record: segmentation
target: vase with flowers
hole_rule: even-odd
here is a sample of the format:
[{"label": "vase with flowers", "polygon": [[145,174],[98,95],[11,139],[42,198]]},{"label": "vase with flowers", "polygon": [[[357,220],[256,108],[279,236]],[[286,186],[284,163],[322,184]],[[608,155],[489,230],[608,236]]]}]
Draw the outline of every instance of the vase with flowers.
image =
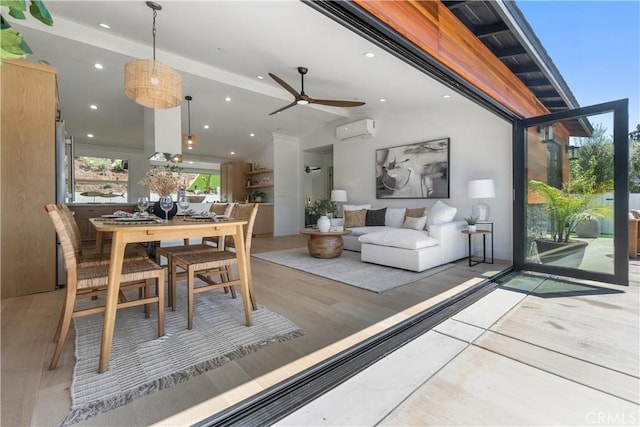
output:
[{"label": "vase with flowers", "polygon": [[178,189],[179,183],[179,173],[175,168],[167,167],[153,167],[147,172],[144,177],[139,183],[147,188],[152,192],[158,194],[160,201],[165,200],[164,207],[158,202],[154,204],[153,210],[156,216],[162,218],[171,219],[177,212],[178,208],[176,204],[172,203],[169,210],[168,202],[171,198],[173,193]]}]

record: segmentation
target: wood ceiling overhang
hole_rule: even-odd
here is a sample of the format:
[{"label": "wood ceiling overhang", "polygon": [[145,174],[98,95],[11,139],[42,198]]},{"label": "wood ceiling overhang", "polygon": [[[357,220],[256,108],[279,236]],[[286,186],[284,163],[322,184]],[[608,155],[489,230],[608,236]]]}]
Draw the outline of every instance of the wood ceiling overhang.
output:
[{"label": "wood ceiling overhang", "polygon": [[[437,60],[494,100],[520,117],[526,118],[579,107],[568,86],[517,7],[513,2],[476,1],[381,1],[353,0],[362,8]],[[591,136],[592,128],[587,119],[563,122],[572,136]]]}]

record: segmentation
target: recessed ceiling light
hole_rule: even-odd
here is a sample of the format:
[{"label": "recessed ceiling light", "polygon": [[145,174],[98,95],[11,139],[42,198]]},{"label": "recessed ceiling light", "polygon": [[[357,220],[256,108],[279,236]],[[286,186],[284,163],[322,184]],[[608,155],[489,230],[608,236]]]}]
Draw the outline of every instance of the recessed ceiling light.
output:
[{"label": "recessed ceiling light", "polygon": [[225,96],[225,101],[230,102],[231,101],[231,97],[227,96],[226,98]]},{"label": "recessed ceiling light", "polygon": [[254,137],[256,135],[254,133],[250,133],[250,137]]},{"label": "recessed ceiling light", "polygon": [[90,109],[95,110],[99,109],[98,108],[97,105],[93,104],[91,106],[90,104]]},{"label": "recessed ceiling light", "polygon": [[230,152],[231,155],[235,155],[235,152],[233,151]]},{"label": "recessed ceiling light", "polygon": [[263,79],[265,78],[261,75],[258,75],[257,78],[262,80]]},{"label": "recessed ceiling light", "polygon": [[193,164],[193,161],[190,161],[187,163],[192,164]]},{"label": "recessed ceiling light", "polygon": [[204,125],[203,128],[205,129],[209,129],[209,125]]},{"label": "recessed ceiling light", "polygon": [[98,25],[103,28],[108,29],[112,28],[109,26],[111,25],[109,25],[105,23],[99,23]]},{"label": "recessed ceiling light", "polygon": [[451,98],[451,96],[447,94],[442,96],[444,97],[442,98],[448,98],[446,99]]},{"label": "recessed ceiling light", "polygon": [[88,134],[87,135],[88,138],[93,138],[94,136],[94,135],[90,133]]},{"label": "recessed ceiling light", "polygon": [[95,63],[94,66],[95,68],[100,70],[104,68],[102,64],[98,63]]},{"label": "recessed ceiling light", "polygon": [[379,102],[385,102],[388,101],[384,98],[381,98],[380,97]]},{"label": "recessed ceiling light", "polygon": [[365,51],[364,56],[368,58],[372,58],[375,57],[375,54],[371,52],[366,52]]}]

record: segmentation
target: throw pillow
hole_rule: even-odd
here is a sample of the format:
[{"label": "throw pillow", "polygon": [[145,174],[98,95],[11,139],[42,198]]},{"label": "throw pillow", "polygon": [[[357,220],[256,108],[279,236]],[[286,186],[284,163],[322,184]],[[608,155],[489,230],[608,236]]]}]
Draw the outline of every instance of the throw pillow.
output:
[{"label": "throw pillow", "polygon": [[393,227],[398,228],[402,227],[404,220],[406,209],[404,208],[387,208],[385,216],[385,226]]},{"label": "throw pillow", "polygon": [[366,222],[366,215],[367,209],[362,209],[360,210],[350,210],[344,211],[344,228],[360,227],[364,227]]},{"label": "throw pillow", "polygon": [[425,208],[423,207],[421,208],[410,208],[406,209],[405,218],[408,217],[419,217],[417,218],[424,216],[424,214]]},{"label": "throw pillow", "polygon": [[428,212],[428,220],[427,225],[438,224],[449,222],[453,220],[457,212],[457,208],[447,205],[441,201],[437,201],[434,205]]},{"label": "throw pillow", "polygon": [[373,210],[366,210],[365,226],[385,226],[385,221],[386,207],[381,209]]},{"label": "throw pillow", "polygon": [[361,210],[364,209],[371,209],[371,204],[354,205],[344,204],[343,207],[343,211]]},{"label": "throw pillow", "polygon": [[424,216],[420,217],[407,217],[402,227],[403,228],[407,228],[417,230],[422,230],[424,229],[427,222],[427,216]]}]

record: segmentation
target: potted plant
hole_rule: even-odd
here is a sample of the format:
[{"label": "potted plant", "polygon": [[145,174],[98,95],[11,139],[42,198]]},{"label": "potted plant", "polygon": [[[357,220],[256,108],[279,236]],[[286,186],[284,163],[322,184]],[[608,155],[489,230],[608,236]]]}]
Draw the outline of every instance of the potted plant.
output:
[{"label": "potted plant", "polygon": [[580,240],[570,239],[570,235],[574,232],[578,223],[587,218],[605,217],[611,213],[611,207],[597,203],[597,199],[604,188],[595,188],[585,189],[581,192],[574,191],[574,183],[570,181],[564,183],[561,189],[553,187],[546,183],[535,180],[529,180],[529,188],[532,192],[545,198],[546,203],[543,208],[547,223],[547,229],[550,237],[536,239],[535,242],[541,262],[545,264],[555,263],[567,267],[578,267],[583,259],[585,249],[588,243]]},{"label": "potted plant", "polygon": [[478,217],[476,216],[470,216],[463,219],[467,222],[469,232],[476,232],[477,230],[477,225]]},{"label": "potted plant", "polygon": [[318,217],[316,225],[317,225],[319,231],[323,232],[327,232],[330,228],[330,221],[328,215],[336,215],[338,207],[337,203],[325,198],[316,200],[311,206],[307,208],[308,213],[313,217]]},{"label": "potted plant", "polygon": [[253,201],[258,203],[261,202],[266,201],[267,195],[264,191],[256,190],[254,190],[251,194],[250,196]]}]

